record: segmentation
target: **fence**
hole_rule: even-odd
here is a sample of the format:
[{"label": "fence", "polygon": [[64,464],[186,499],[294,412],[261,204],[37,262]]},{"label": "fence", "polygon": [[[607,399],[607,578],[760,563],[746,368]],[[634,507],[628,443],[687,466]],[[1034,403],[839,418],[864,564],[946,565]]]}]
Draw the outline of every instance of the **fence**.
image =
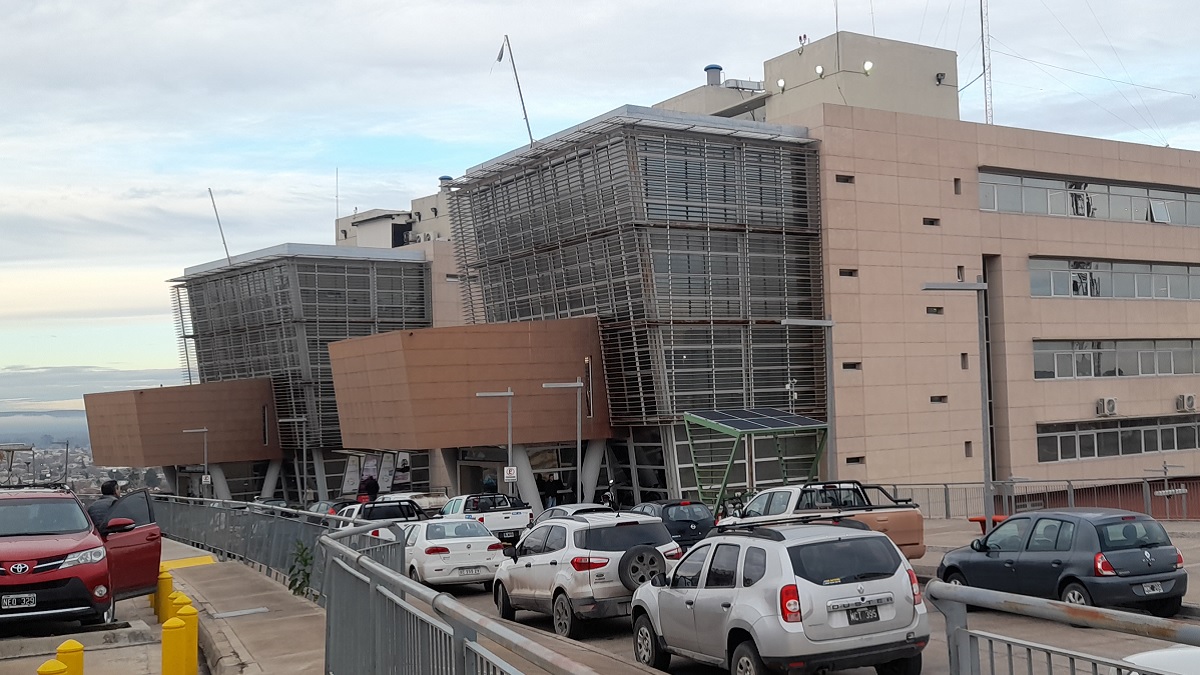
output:
[{"label": "fence", "polygon": [[[282,508],[235,502],[161,496],[155,498],[155,516],[166,535],[217,554],[222,559],[243,561],[280,582],[298,586],[326,609],[326,659],[324,672],[330,675],[377,673],[388,675],[519,675],[523,672],[480,642],[481,638],[554,675],[600,675],[595,671],[518,634],[499,621],[473,611],[448,594],[436,592],[406,577],[403,536],[389,542],[368,533],[390,527],[397,536],[396,521],[365,523]],[[312,553],[310,562],[304,565],[297,554],[304,549]],[[311,575],[300,575],[297,567],[307,569]],[[331,531],[330,525],[352,525]]]},{"label": "fence", "polygon": [[[1200,493],[1200,478],[1174,479],[1126,479],[1043,481],[995,481],[992,486],[996,513],[1009,514],[1044,508],[1081,507],[1100,507],[1117,508],[1150,514],[1159,520],[1184,520],[1200,516],[1194,508],[1189,515],[1188,498],[1192,493]],[[896,497],[909,498],[919,504],[926,518],[961,518],[983,515],[984,487],[982,483],[941,483],[937,484],[898,484],[886,486]]]},{"label": "fence", "polygon": [[926,595],[945,617],[951,674],[987,675],[1023,673],[1043,675],[1053,675],[1056,671],[1073,675],[1081,673],[1123,675],[1171,675],[1163,671],[1061,648],[970,629],[967,620],[967,605],[1062,623],[1114,631],[1127,634],[1200,646],[1200,625],[1138,615],[1120,611],[1084,606],[945,583],[935,580],[926,584]]}]

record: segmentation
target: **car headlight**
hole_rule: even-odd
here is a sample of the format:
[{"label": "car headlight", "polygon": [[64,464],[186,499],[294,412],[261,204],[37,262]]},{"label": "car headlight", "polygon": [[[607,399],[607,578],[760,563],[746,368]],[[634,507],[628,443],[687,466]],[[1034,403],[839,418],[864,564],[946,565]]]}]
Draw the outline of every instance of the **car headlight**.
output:
[{"label": "car headlight", "polygon": [[103,561],[107,555],[104,546],[69,554],[59,569],[62,569],[78,565],[96,563]]}]

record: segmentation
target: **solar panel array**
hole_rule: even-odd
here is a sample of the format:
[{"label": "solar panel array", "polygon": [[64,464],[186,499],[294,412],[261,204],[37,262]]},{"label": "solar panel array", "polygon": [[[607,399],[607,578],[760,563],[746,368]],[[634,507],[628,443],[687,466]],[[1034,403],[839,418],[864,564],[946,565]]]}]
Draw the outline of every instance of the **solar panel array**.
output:
[{"label": "solar panel array", "polygon": [[774,408],[755,408],[751,409],[730,409],[689,411],[690,415],[724,426],[742,433],[749,433],[791,431],[814,427],[823,427],[826,423],[807,417],[793,414]]}]

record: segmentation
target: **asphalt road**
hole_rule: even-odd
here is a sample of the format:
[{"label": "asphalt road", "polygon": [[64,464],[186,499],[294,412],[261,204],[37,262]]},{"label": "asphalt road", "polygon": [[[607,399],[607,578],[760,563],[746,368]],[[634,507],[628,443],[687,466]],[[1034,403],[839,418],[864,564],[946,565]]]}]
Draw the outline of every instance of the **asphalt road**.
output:
[{"label": "asphalt road", "polygon": [[[969,628],[1068,650],[1117,659],[1134,653],[1173,646],[1172,643],[1107,631],[1073,627],[1064,624],[988,611],[976,611],[968,615]],[[633,643],[632,628],[627,618],[594,621],[584,625],[580,641],[633,662]],[[940,613],[930,608],[931,641],[924,653],[924,673],[932,675],[949,673],[948,654],[944,620]],[[496,617],[497,613],[490,594],[477,585],[456,588],[451,586],[443,589],[453,594],[466,605],[488,616]],[[725,671],[696,663],[681,657],[674,657],[669,672],[678,675],[716,675]],[[516,617],[518,623],[549,632],[553,631],[549,616],[519,610]],[[873,675],[873,669],[857,669],[843,672],[854,675]],[[1007,667],[997,663],[997,669],[1007,672]],[[1023,662],[1019,669],[1025,670]]]}]

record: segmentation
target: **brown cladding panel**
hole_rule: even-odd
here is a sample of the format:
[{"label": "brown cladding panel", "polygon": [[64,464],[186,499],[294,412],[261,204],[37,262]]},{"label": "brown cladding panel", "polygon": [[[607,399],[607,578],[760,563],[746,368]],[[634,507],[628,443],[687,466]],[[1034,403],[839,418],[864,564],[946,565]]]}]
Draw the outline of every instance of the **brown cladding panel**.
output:
[{"label": "brown cladding panel", "polygon": [[[573,441],[576,434],[576,397],[573,389],[543,389],[542,382],[571,382],[586,375],[585,357],[592,357],[593,417],[583,419],[583,438],[607,438],[611,436],[597,322],[593,316],[573,319],[435,328],[394,332],[334,343],[329,346],[344,447],[412,450],[505,444],[508,435],[505,398],[476,398],[475,392],[513,390],[514,443]],[[356,373],[364,368],[369,375],[365,383]]]},{"label": "brown cladding panel", "polygon": [[[282,458],[270,379],[263,378],[84,395],[94,460],[97,464],[111,466],[145,466],[201,464],[204,456],[204,433],[184,434],[185,429],[207,428],[208,458],[210,463],[251,461]],[[266,410],[267,442],[263,442],[263,417]]]}]

